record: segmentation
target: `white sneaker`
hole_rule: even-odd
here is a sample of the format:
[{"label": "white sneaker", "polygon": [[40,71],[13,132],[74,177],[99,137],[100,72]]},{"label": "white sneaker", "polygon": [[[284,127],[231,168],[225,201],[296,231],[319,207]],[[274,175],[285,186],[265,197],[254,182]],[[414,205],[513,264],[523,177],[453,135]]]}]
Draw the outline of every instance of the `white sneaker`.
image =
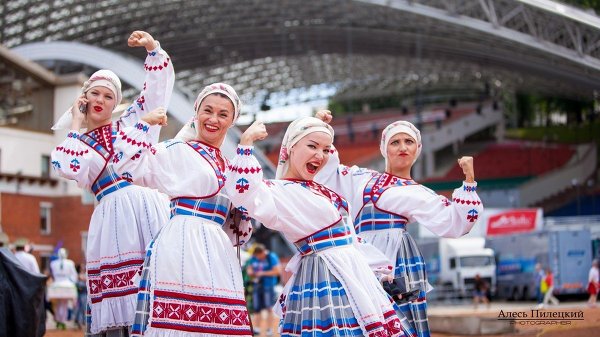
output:
[{"label": "white sneaker", "polygon": [[269,337],[273,336],[273,332],[271,328],[268,328],[266,331],[266,336]]}]

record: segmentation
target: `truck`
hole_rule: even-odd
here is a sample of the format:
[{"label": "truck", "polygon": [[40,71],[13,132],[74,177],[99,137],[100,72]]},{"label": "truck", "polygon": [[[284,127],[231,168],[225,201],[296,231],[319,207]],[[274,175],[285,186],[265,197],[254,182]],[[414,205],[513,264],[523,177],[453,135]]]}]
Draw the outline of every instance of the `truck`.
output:
[{"label": "truck", "polygon": [[485,247],[485,237],[463,237],[461,238],[439,238],[420,241],[419,246],[425,260],[428,279],[433,286],[435,292],[431,294],[432,298],[465,297],[470,297],[474,286],[475,278],[477,274],[488,284],[490,293],[494,294],[496,282],[496,269],[493,250]]},{"label": "truck", "polygon": [[535,265],[539,263],[543,269],[550,267],[554,276],[554,291],[555,295],[581,294],[586,293],[588,274],[592,259],[592,249],[589,229],[552,229],[529,233],[510,234],[487,238],[486,247],[493,249],[496,255],[497,271],[497,297],[509,300],[531,300],[536,298]]}]

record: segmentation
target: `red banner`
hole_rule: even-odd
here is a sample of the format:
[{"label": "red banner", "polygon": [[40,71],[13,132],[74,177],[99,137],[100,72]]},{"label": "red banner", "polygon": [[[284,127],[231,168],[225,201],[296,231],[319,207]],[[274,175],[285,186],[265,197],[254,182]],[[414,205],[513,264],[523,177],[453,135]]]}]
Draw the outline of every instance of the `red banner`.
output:
[{"label": "red banner", "polygon": [[538,213],[537,209],[516,209],[504,212],[503,212],[490,216],[487,223],[487,235],[499,235],[516,233],[529,232],[535,230],[537,217]]}]

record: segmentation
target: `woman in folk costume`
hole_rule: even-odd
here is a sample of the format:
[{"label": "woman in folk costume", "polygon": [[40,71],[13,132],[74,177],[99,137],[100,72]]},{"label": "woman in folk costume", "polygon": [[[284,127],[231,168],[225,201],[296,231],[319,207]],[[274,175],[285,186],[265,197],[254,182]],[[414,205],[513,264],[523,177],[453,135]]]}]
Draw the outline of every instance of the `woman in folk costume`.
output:
[{"label": "woman in folk costume", "polygon": [[376,275],[382,278],[392,272],[392,265],[385,256],[374,247],[360,242],[351,225],[347,223],[347,202],[336,193],[313,181],[313,177],[327,162],[334,132],[329,125],[313,117],[306,117],[293,121],[286,131],[281,148],[275,180],[264,180],[260,165],[253,153],[253,142],[266,137],[265,125],[257,121],[243,133],[235,157],[228,168],[227,191],[234,204],[267,227],[281,232],[289,241],[294,243],[299,252],[288,264],[287,269],[293,273],[274,309],[281,317],[280,326],[281,336],[394,336],[415,335],[406,321],[397,315],[395,304],[382,287]]},{"label": "woman in folk costume", "polygon": [[[407,223],[417,221],[435,234],[444,237],[459,237],[469,232],[477,220],[478,216],[483,210],[483,206],[476,192],[477,184],[474,179],[473,157],[463,157],[457,160],[465,175],[465,180],[460,188],[455,189],[452,197],[453,202],[411,179],[411,169],[420,154],[422,146],[420,132],[411,122],[397,121],[386,127],[383,131],[380,148],[386,163],[386,172],[380,173],[363,168],[340,165],[339,155],[334,147],[329,162],[314,179],[348,199],[353,213],[351,214],[356,232],[368,242],[383,252],[395,265],[394,275],[402,293],[418,293],[418,297],[401,305],[402,311],[409,319],[421,337],[430,336],[426,307],[426,293],[433,289],[427,280],[425,262],[418,246],[406,230]],[[328,110],[317,112],[317,118],[329,123],[332,118]]]},{"label": "woman in folk costume", "polygon": [[240,110],[240,100],[232,87],[222,83],[216,83],[203,88],[194,103],[195,115],[191,122],[186,124],[176,139],[170,140],[153,145],[148,132],[151,126],[166,123],[166,115],[159,109],[150,113],[134,126],[121,130],[115,144],[115,169],[131,177],[134,183],[157,189],[171,197],[171,218],[148,248],[143,269],[135,321],[131,334],[138,336],[200,337],[205,336],[252,336],[244,293],[244,287],[240,265],[236,257],[234,246],[242,244],[250,237],[252,228],[249,219],[244,219],[234,227],[231,204],[224,192],[226,158],[222,155],[220,148],[230,127],[234,125]]},{"label": "woman in folk costume", "polygon": [[[134,31],[128,39],[128,45],[132,47],[145,47],[147,54],[144,66],[146,70],[144,87],[139,97],[116,121],[112,122],[112,114],[122,98],[120,79],[111,70],[98,70],[84,84],[81,95],[55,125],[54,130],[71,127],[66,139],[52,151],[52,167],[63,177],[77,181],[78,185],[93,192],[98,202],[92,215],[88,232],[86,252],[87,269],[88,303],[91,311],[88,315],[88,333],[120,336],[127,335],[134,318],[138,287],[137,276],[145,255],[145,248],[168,218],[168,198],[155,191],[132,185],[129,176],[117,174],[112,167],[113,144],[120,129],[135,125],[149,110],[168,105],[174,84],[174,71],[169,56],[148,32]],[[154,127],[149,130],[149,141],[157,141],[161,127]],[[84,123],[88,131],[79,132]]]},{"label": "woman in folk costume", "polygon": [[54,303],[54,318],[56,322],[56,327],[59,329],[65,330],[68,316],[68,310],[69,302],[75,303],[77,296],[76,282],[78,277],[74,262],[67,258],[67,252],[65,248],[60,248],[58,251],[58,258],[50,263],[50,270],[52,278],[52,282],[48,288],[48,299]]}]

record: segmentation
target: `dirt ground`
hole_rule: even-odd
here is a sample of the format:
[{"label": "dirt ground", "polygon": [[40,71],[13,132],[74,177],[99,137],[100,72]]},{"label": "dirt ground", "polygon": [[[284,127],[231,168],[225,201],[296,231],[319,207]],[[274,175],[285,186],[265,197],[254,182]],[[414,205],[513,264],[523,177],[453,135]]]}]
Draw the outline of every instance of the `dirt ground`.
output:
[{"label": "dirt ground", "polygon": [[[572,337],[594,337],[599,336],[600,326],[600,307],[594,308],[589,308],[582,302],[577,303],[572,303],[549,309],[548,311],[567,311],[571,312],[580,310],[583,314],[583,320],[572,320],[569,324],[544,327],[533,325],[517,325],[517,331],[511,334],[493,335],[483,335],[487,337],[561,337],[565,336]],[[500,303],[491,308],[475,310],[468,306],[456,307],[433,307],[430,311],[430,315],[438,315],[447,312],[457,316],[468,315],[476,315],[484,317],[493,317],[497,318],[501,310],[511,310],[512,307],[505,307]],[[81,337],[84,335],[82,330],[77,330],[71,323],[66,331],[55,330],[50,317],[47,327],[47,331],[44,337]],[[462,335],[433,332],[431,337],[464,337],[467,335]],[[261,336],[266,336],[263,329]],[[279,336],[276,332],[273,336]]]}]

